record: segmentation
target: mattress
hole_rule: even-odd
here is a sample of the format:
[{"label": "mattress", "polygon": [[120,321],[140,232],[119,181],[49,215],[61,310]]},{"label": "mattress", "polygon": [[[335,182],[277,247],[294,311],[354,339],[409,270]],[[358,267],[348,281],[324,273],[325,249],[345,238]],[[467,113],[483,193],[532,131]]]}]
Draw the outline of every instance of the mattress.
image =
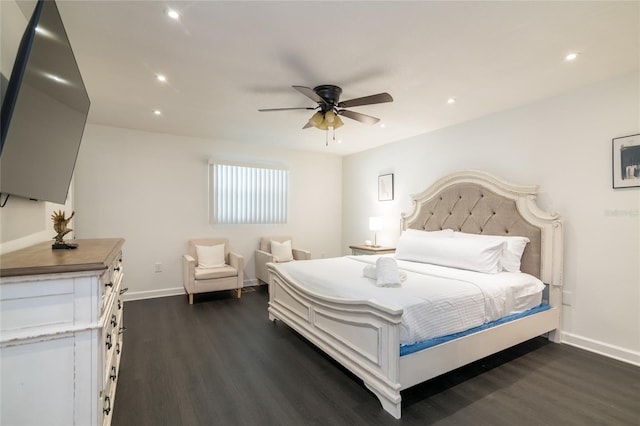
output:
[{"label": "mattress", "polygon": [[540,305],[522,312],[514,313],[505,316],[497,320],[485,323],[479,326],[468,329],[460,332],[423,340],[412,344],[402,345],[400,347],[400,356],[410,355],[411,354],[435,346],[484,330],[513,321],[551,309],[551,306],[545,303],[541,303]]},{"label": "mattress", "polygon": [[544,284],[534,276],[523,273],[502,272],[494,274],[488,274],[416,262],[397,260],[398,268],[406,273],[406,279],[399,288],[376,287],[375,280],[363,276],[363,270],[366,265],[375,263],[379,256],[352,256],[275,264],[278,269],[308,291],[318,295],[349,300],[366,300],[389,308],[403,310],[400,331],[400,345],[409,345],[425,340],[460,332],[497,320],[507,315],[525,311],[539,305],[541,301]]}]

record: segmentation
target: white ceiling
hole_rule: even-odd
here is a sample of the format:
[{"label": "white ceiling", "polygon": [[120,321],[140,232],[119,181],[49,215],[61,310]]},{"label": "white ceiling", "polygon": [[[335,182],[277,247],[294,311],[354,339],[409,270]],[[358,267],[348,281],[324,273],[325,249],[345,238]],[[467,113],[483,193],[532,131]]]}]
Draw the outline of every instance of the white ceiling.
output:
[{"label": "white ceiling", "polygon": [[[57,1],[91,100],[89,123],[233,142],[293,148],[346,155],[528,103],[640,69],[640,2],[325,2],[113,1]],[[333,84],[343,87],[342,101],[385,91],[394,96],[394,103],[355,107],[351,110],[380,117],[386,127],[370,126],[345,118],[345,125],[336,131],[337,141],[325,146],[325,132],[314,128],[302,130],[312,111],[257,112],[259,108],[316,106],[290,86],[295,85],[311,86]],[[173,21],[164,14],[168,6],[180,11],[181,21]],[[573,63],[562,60],[570,52],[581,53]],[[167,84],[154,79],[157,72],[168,76]],[[446,103],[449,96],[458,99],[453,106]],[[151,114],[155,108],[162,110],[161,117]]]}]

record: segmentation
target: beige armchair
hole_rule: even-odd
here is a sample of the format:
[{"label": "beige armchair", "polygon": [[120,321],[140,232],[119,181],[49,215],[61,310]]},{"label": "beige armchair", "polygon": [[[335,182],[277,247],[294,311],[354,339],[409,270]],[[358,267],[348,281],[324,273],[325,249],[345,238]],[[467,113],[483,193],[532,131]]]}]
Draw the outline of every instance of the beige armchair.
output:
[{"label": "beige armchair", "polygon": [[[243,256],[230,252],[228,240],[223,238],[213,238],[209,239],[193,239],[188,242],[188,254],[183,255],[183,283],[185,290],[189,297],[189,303],[193,305],[193,294],[224,290],[237,289],[237,297],[240,298],[243,285],[244,273],[244,260]],[[205,260],[211,264],[212,254],[219,255],[218,264],[214,267],[201,267]],[[201,246],[200,251],[207,254],[206,259],[198,259],[198,250],[196,246]],[[219,250],[222,243],[225,250]]]},{"label": "beige armchair", "polygon": [[[261,238],[259,245],[259,249],[255,253],[255,272],[258,283],[268,283],[269,276],[266,264],[275,261],[274,257],[271,251],[271,241],[276,241],[281,243],[287,241],[292,241],[291,236],[274,236]],[[293,260],[307,260],[311,259],[311,252],[304,250],[292,248],[292,254]]]}]

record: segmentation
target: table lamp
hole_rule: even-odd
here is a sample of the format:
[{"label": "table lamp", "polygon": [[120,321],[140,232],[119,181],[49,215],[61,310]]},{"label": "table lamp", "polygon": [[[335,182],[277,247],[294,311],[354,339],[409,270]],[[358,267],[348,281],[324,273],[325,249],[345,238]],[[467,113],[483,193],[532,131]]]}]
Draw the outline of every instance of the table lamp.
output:
[{"label": "table lamp", "polygon": [[382,230],[383,220],[381,217],[370,217],[369,220],[369,229],[374,232],[374,242],[373,247],[377,247],[377,231],[378,231]]}]

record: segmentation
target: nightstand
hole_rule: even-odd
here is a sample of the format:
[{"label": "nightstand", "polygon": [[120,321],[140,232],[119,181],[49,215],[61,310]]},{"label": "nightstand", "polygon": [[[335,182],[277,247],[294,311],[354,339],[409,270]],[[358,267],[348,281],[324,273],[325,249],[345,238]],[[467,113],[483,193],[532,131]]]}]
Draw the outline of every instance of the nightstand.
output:
[{"label": "nightstand", "polygon": [[395,252],[395,248],[389,247],[378,246],[362,245],[352,245],[348,247],[352,250],[352,255],[367,255],[386,254]]}]

